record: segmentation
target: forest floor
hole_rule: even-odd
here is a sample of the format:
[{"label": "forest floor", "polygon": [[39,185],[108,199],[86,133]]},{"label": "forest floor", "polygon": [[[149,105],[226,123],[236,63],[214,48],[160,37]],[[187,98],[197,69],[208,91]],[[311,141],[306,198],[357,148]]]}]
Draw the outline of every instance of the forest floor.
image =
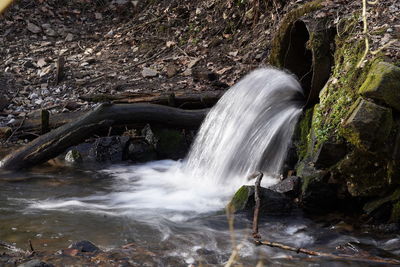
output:
[{"label": "forest floor", "polygon": [[[43,109],[49,110],[51,114],[90,110],[97,105],[96,101],[88,101],[88,96],[102,94],[117,95],[129,92],[140,93],[159,92],[163,93],[184,92],[199,92],[225,90],[251,70],[260,66],[267,65],[271,41],[284,15],[289,11],[310,1],[255,1],[209,0],[202,1],[182,0],[148,1],[66,0],[18,0],[0,16],[1,25],[0,36],[0,128],[11,128],[14,132],[24,119],[33,116]],[[371,50],[375,50],[400,37],[400,1],[380,0],[377,4],[368,6],[368,24],[370,32]],[[337,24],[343,17],[361,13],[362,1],[339,0],[335,1],[327,0],[316,16],[324,16],[328,13],[337,15]],[[385,50],[386,55],[399,63],[400,57],[399,43],[392,42]],[[0,140],[3,147],[10,143],[24,143],[28,141],[8,137],[0,132]],[[353,38],[363,38],[361,16],[357,30]]]}]

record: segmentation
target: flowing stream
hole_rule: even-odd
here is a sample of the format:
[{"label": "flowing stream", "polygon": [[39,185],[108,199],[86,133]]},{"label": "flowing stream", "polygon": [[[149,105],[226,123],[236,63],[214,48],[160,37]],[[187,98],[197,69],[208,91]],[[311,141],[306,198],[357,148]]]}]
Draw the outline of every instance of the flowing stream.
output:
[{"label": "flowing stream", "polygon": [[[187,264],[201,261],[210,264],[221,264],[228,260],[232,249],[231,236],[224,211],[225,206],[235,191],[243,184],[254,184],[254,181],[248,181],[246,176],[260,169],[266,174],[262,185],[267,186],[277,183],[286,154],[303,103],[302,88],[293,76],[277,69],[263,68],[252,72],[230,89],[209,113],[199,131],[187,159],[180,161],[165,160],[134,165],[123,164],[119,165],[56,169],[41,169],[27,173],[0,173],[0,239],[22,247],[27,247],[27,240],[32,239],[36,246],[51,248],[64,248],[74,241],[88,239],[106,249],[120,246],[127,243],[134,242],[156,253],[158,257],[168,262],[168,257],[178,257],[184,259]],[[332,248],[350,242],[389,246],[399,243],[398,239],[373,238],[360,233],[358,235],[327,229],[296,214],[283,218],[273,218],[260,224],[261,234],[266,238],[296,246]],[[243,240],[244,247],[240,252],[240,257],[249,264],[265,258],[284,264],[294,264],[286,259],[291,254],[269,248],[256,247],[245,238],[249,236],[250,220],[242,216],[236,216],[235,233],[237,240]],[[301,256],[295,265],[309,266],[310,262],[302,260]]]}]

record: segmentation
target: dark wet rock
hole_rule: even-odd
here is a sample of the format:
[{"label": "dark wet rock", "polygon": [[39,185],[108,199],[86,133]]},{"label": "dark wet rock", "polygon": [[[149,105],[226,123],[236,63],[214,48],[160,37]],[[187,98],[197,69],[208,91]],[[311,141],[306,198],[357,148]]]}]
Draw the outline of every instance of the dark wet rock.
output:
[{"label": "dark wet rock", "polygon": [[337,168],[343,181],[346,181],[345,184],[349,193],[353,196],[358,197],[360,196],[365,197],[378,196],[384,194],[387,189],[391,186],[389,176],[391,172],[389,168],[390,166],[387,162],[387,154],[385,153],[376,154],[363,151],[356,149],[352,152],[347,157],[339,163]]},{"label": "dark wet rock", "polygon": [[78,150],[73,149],[68,151],[65,157],[65,161],[71,163],[79,163],[83,161],[83,160],[82,156]]},{"label": "dark wet rock", "polygon": [[79,241],[72,244],[69,248],[78,250],[80,252],[100,252],[101,250],[91,242],[86,240],[82,241]]},{"label": "dark wet rock", "polygon": [[23,263],[17,266],[20,267],[53,267],[54,265],[46,263],[46,262],[41,261],[37,259],[32,259],[34,260],[31,260],[27,262]]},{"label": "dark wet rock", "polygon": [[128,149],[130,137],[126,136],[111,136],[109,137],[104,137],[96,139],[90,151],[89,156],[93,159],[98,162],[118,162],[126,159],[125,156]]},{"label": "dark wet rock", "polygon": [[161,129],[157,129],[156,134],[158,141],[156,148],[157,154],[160,159],[172,159],[177,160],[185,157],[188,151],[189,147],[186,141],[185,134],[180,130],[163,128]]},{"label": "dark wet rock", "polygon": [[155,160],[157,159],[157,154],[153,146],[149,144],[144,140],[139,139],[136,139],[132,140],[128,147],[128,158],[133,161],[136,162],[145,162]]},{"label": "dark wet rock", "polygon": [[339,204],[337,192],[337,185],[329,183],[330,173],[322,171],[315,171],[314,173],[303,177],[303,182],[301,190],[301,204],[304,210],[308,212],[317,214],[324,213],[337,209]]},{"label": "dark wet rock", "polygon": [[348,117],[343,124],[341,131],[342,135],[351,143],[361,150],[368,151],[375,150],[381,147],[387,139],[391,130],[393,122],[391,109],[379,105],[361,98],[359,98],[352,107]]},{"label": "dark wet rock", "polygon": [[326,142],[322,143],[317,153],[316,154],[314,162],[314,166],[318,169],[324,169],[332,166],[342,160],[347,153],[347,148],[345,144],[343,143]]},{"label": "dark wet rock", "polygon": [[386,62],[379,62],[372,67],[365,81],[359,90],[360,94],[366,97],[381,101],[390,106],[394,108],[398,111],[400,111],[400,68]]},{"label": "dark wet rock", "polygon": [[[266,188],[261,187],[260,197],[261,201],[260,210],[260,216],[276,215],[280,215],[287,214],[291,212],[293,208],[293,204],[291,199],[284,194],[276,192]],[[231,200],[227,207],[235,213],[245,213],[250,216],[253,216],[255,203],[254,190],[254,186],[250,186],[244,185],[237,191]]]},{"label": "dark wet rock", "polygon": [[268,188],[269,189],[279,193],[282,193],[290,197],[295,197],[299,194],[301,186],[301,178],[296,176],[291,176]]},{"label": "dark wet rock", "polygon": [[367,214],[377,222],[400,222],[400,189],[398,189],[384,197],[379,197],[372,200],[366,203],[363,208],[364,212]]},{"label": "dark wet rock", "polygon": [[151,125],[146,125],[142,131],[142,135],[148,144],[152,145],[157,153],[158,159],[172,159],[177,160],[185,157],[188,151],[190,145],[187,143],[189,143],[183,130],[180,130],[168,128],[153,128],[149,126]]}]

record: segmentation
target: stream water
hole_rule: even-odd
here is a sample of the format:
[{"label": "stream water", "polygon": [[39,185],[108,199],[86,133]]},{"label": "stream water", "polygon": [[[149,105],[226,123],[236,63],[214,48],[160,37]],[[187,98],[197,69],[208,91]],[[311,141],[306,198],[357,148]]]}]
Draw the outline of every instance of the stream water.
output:
[{"label": "stream water", "polygon": [[[187,159],[180,161],[164,160],[144,164],[98,165],[89,165],[73,167],[35,169],[28,172],[10,173],[0,172],[0,239],[26,249],[30,239],[37,249],[61,249],[78,240],[90,240],[103,249],[109,249],[129,243],[135,243],[151,251],[167,265],[171,257],[183,258],[187,264],[200,262],[219,265],[227,261],[232,251],[232,234],[243,246],[239,254],[242,262],[251,266],[261,259],[281,265],[305,266],[325,264],[336,266],[367,266],[362,262],[344,262],[325,259],[315,259],[268,247],[255,247],[248,238],[250,233],[251,221],[242,215],[235,216],[235,230],[233,235],[229,230],[224,208],[232,195],[242,184],[255,184],[246,178],[252,171],[261,170],[266,174],[262,185],[267,186],[277,182],[276,175],[280,173],[286,153],[297,119],[301,112],[302,98],[301,88],[295,78],[281,71],[273,69],[260,69],[251,73],[228,91],[208,115],[200,130]],[[289,216],[276,218],[272,217],[260,224],[261,234],[263,238],[291,245],[330,252],[334,252],[338,246],[347,252],[367,251],[377,255],[395,257],[400,253],[400,238],[392,235],[375,235],[365,232],[349,231],[348,227],[329,226],[311,221],[298,212]]]}]

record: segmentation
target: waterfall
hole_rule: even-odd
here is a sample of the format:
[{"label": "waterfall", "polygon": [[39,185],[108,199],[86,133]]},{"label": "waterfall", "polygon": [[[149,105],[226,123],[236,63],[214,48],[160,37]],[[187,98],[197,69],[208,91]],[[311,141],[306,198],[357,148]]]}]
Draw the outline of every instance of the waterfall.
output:
[{"label": "waterfall", "polygon": [[257,170],[259,170],[271,175],[275,175],[280,173],[297,120],[301,112],[303,94],[300,84],[292,75],[274,68],[262,68],[252,72],[227,91],[212,110],[208,114],[199,131],[188,157],[185,171],[193,177],[212,180],[216,183],[220,183],[234,177],[245,177]]},{"label": "waterfall", "polygon": [[255,182],[246,180],[248,175],[257,170],[265,172],[263,187],[278,182],[273,176],[280,173],[297,119],[300,114],[303,101],[302,89],[297,80],[290,74],[273,68],[262,68],[252,72],[231,88],[209,112],[198,133],[187,159],[182,161],[165,160],[136,165],[115,165],[101,171],[113,177],[112,186],[103,193],[97,192],[90,196],[33,201],[29,208],[37,209],[94,212],[102,212],[113,215],[128,215],[150,221],[159,220],[164,216],[170,220],[185,220],[197,214],[218,210],[224,207],[231,196],[241,185]]}]

